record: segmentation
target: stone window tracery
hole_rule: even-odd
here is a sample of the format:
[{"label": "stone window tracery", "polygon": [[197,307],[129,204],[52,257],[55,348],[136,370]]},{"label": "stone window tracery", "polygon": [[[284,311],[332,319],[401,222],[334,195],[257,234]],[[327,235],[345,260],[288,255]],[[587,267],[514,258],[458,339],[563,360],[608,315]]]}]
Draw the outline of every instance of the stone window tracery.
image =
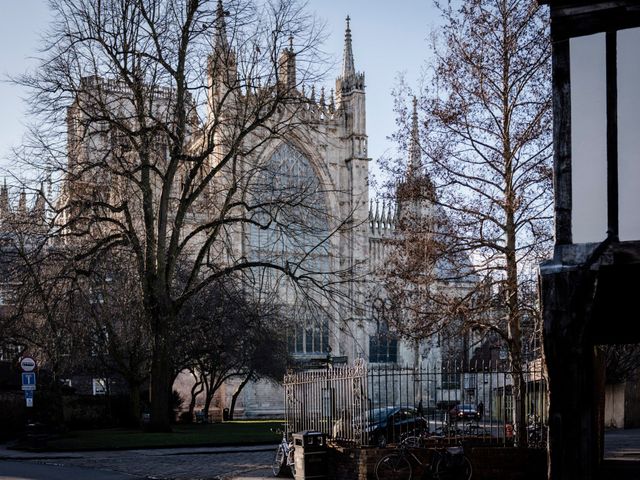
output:
[{"label": "stone window tracery", "polygon": [[[250,254],[252,259],[275,263],[293,271],[298,275],[310,275],[319,280],[326,276],[331,269],[328,245],[329,228],[326,207],[326,194],[308,158],[290,144],[281,145],[261,167],[254,181],[254,208],[249,234]],[[266,283],[268,288],[275,290],[281,301],[287,305],[289,313],[293,318],[295,325],[289,339],[290,350],[296,354],[325,354],[329,344],[329,324],[327,314],[299,304],[294,285],[282,272],[272,270],[267,275]]]}]

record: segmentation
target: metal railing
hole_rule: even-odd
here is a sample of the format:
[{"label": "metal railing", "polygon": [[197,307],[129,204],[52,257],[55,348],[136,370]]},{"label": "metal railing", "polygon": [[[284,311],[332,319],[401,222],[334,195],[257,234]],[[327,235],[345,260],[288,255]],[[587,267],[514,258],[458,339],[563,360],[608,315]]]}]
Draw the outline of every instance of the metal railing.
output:
[{"label": "metal railing", "polygon": [[[392,366],[367,366],[361,359],[352,366],[338,366],[288,374],[284,379],[285,401],[285,416],[288,432],[315,430],[325,433],[333,440],[358,446],[396,443],[404,433],[417,429],[435,440],[458,440],[462,438],[481,438],[485,441],[506,444],[512,442],[517,427],[514,423],[514,379],[517,373],[504,361],[437,364],[415,368]],[[537,359],[522,366],[525,417],[529,422],[521,427],[527,429],[532,446],[542,446],[546,432],[546,388],[541,360]]]},{"label": "metal railing", "polygon": [[350,442],[359,445],[367,445],[366,424],[368,408],[367,368],[363,360],[359,359],[353,366],[336,366],[323,370],[316,370],[287,374],[284,380],[286,429],[288,433],[307,430],[321,431],[331,438]]}]

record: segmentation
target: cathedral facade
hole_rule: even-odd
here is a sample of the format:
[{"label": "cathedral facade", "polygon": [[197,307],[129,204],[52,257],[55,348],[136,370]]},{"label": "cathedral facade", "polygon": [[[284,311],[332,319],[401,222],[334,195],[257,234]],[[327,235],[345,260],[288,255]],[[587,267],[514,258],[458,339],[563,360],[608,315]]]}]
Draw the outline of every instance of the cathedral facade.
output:
[{"label": "cathedral facade", "polygon": [[[261,161],[271,164],[286,177],[301,177],[303,185],[311,184],[318,187],[317,203],[331,215],[323,216],[325,227],[314,231],[310,244],[324,236],[329,239],[318,259],[318,270],[337,272],[343,270],[351,272],[352,280],[341,286],[334,305],[327,305],[325,317],[307,316],[297,309],[295,330],[289,343],[292,356],[299,365],[315,368],[332,361],[351,363],[360,358],[374,365],[420,366],[425,358],[425,345],[403,341],[389,332],[379,304],[385,301],[385,293],[381,276],[395,232],[396,216],[400,210],[396,202],[379,202],[369,198],[369,159],[367,149],[365,74],[356,71],[350,24],[347,17],[341,73],[329,98],[322,87],[318,98],[315,88],[299,94],[307,97],[308,107],[299,111],[301,128],[296,129],[295,135],[270,144],[263,152]],[[236,415],[257,416],[281,415],[284,407],[281,387],[268,382],[261,381],[245,386],[238,401]],[[239,234],[237,243],[247,252],[259,252],[262,244],[271,242],[269,236],[256,231]],[[417,133],[417,117],[414,113],[412,141],[408,162],[416,175],[422,175]],[[281,62],[285,76],[284,81],[295,79],[295,54],[292,49],[283,51]],[[214,403],[221,410],[228,403],[240,381],[230,381],[221,389]],[[418,204],[404,207],[418,209],[418,214],[429,215],[431,205]],[[179,389],[186,391],[192,382],[184,374],[178,380]],[[427,348],[430,360],[438,359],[439,349],[434,344]],[[294,298],[285,289],[281,294],[286,303]],[[340,222],[348,223],[347,228],[340,228]],[[288,255],[295,257],[296,251],[287,251]]]},{"label": "cathedral facade", "polygon": [[[291,222],[280,230],[248,224],[228,230],[229,243],[217,250],[214,246],[207,254],[222,262],[257,262],[277,252],[286,268],[291,264],[302,265],[318,279],[322,272],[332,272],[330,295],[304,299],[277,275],[263,278],[264,291],[291,307],[288,311],[295,321],[289,342],[291,355],[300,364],[317,365],[328,357],[351,363],[359,357],[375,364],[419,365],[423,354],[417,345],[410,345],[388,334],[384,319],[379,316],[378,302],[384,301],[384,289],[377,274],[386,259],[388,240],[394,236],[397,207],[370,201],[365,75],[356,69],[350,24],[347,18],[341,71],[330,94],[323,89],[301,88],[296,80],[296,52],[292,44],[281,53],[278,83],[287,88],[296,100],[289,122],[298,125],[286,135],[263,141],[257,132],[247,139],[252,155],[248,162],[258,166],[254,184],[262,185],[265,204],[271,202],[275,191],[304,190],[307,207],[304,213],[292,208],[283,222]],[[78,97],[68,110],[67,175],[74,180],[65,181],[55,202],[63,213],[57,222],[84,230],[91,235],[105,235],[82,222],[85,200],[117,204],[135,196],[123,176],[109,175],[119,166],[126,167],[130,140],[121,137],[96,121],[92,108],[118,110],[123,118],[134,115],[127,112],[129,91],[120,81],[91,76],[82,79],[81,85],[88,98]],[[216,121],[216,101],[226,94],[225,86],[233,82],[234,65],[224,27],[224,16],[220,14],[216,31],[216,50],[209,60],[211,74],[206,124]],[[276,415],[282,412],[283,402],[280,388],[267,382],[257,382],[245,388],[238,404],[239,413],[249,416]],[[206,210],[222,203],[215,191],[189,213],[193,233],[210,213]],[[174,91],[156,89],[150,93],[153,115],[160,117],[171,109]],[[149,155],[153,162],[166,162],[167,146],[159,136]],[[120,165],[94,173],[85,167],[111,157],[117,158]],[[226,405],[238,382],[231,381],[219,391],[218,406]],[[7,186],[0,193],[0,215],[9,216],[11,209]],[[198,121],[194,112],[189,134],[194,145],[204,140],[198,136]],[[214,183],[222,192],[230,172],[223,169]],[[188,375],[181,375],[175,385],[187,393],[190,387]],[[120,210],[112,209],[108,221],[121,222],[126,220]],[[224,152],[214,151],[207,163],[213,167]],[[26,198],[23,193],[17,210],[26,212]],[[296,229],[294,241],[286,237],[286,228]],[[409,159],[416,165],[418,153],[414,147]],[[39,195],[34,210],[45,209]],[[310,304],[316,307],[312,314],[305,310]],[[184,176],[176,175],[176,182],[184,182]],[[221,65],[221,51],[225,57]]]}]

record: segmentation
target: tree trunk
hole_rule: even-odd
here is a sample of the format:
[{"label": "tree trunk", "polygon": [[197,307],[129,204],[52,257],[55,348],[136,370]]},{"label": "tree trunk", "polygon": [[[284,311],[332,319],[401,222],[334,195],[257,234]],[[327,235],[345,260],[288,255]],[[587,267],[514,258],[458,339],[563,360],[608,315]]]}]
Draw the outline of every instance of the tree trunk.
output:
[{"label": "tree trunk", "polygon": [[210,407],[213,397],[214,392],[211,392],[208,388],[205,393],[205,396],[204,413],[208,423],[210,417],[209,413]]},{"label": "tree trunk", "polygon": [[128,426],[135,427],[140,427],[141,415],[140,388],[140,383],[133,381],[129,381],[129,405],[130,411],[129,413]]},{"label": "tree trunk", "polygon": [[50,413],[50,420],[53,425],[59,426],[64,425],[64,416],[63,409],[62,392],[60,387],[60,383],[58,380],[59,376],[56,372],[58,371],[58,366],[56,365],[53,371],[53,380],[51,383],[50,390],[51,394],[48,409]]},{"label": "tree trunk", "polygon": [[512,359],[513,395],[513,421],[516,428],[516,441],[518,446],[526,448],[528,439],[527,434],[526,409],[526,397],[525,399],[526,386],[524,374],[522,367],[522,360],[521,356],[517,356],[518,360]]},{"label": "tree trunk", "polygon": [[[518,295],[518,278],[516,248],[516,230],[514,218],[514,212],[511,207],[507,212],[506,274],[507,274],[506,286],[508,317],[508,323],[507,330],[509,351],[513,375],[513,419],[516,435],[516,441],[519,446],[526,446],[527,437],[526,426],[526,400],[524,396],[525,388],[525,381],[523,373],[522,337],[519,300]],[[507,205],[513,205],[515,201],[511,189],[507,197]]]},{"label": "tree trunk", "polygon": [[169,357],[170,353],[166,317],[155,320],[155,327],[151,374],[150,400],[151,404],[151,418],[149,426],[149,430],[155,432],[167,432],[171,431],[169,413],[172,382],[172,370]]},{"label": "tree trunk", "polygon": [[197,396],[203,392],[204,388],[202,381],[198,381],[195,374],[192,371],[192,374],[196,380],[194,385],[192,387],[190,393],[190,401],[188,411],[192,419],[194,415],[195,406],[197,401]]},{"label": "tree trunk", "polygon": [[241,383],[239,385],[234,393],[233,393],[230,406],[229,413],[229,420],[234,420],[234,413],[237,400],[239,395],[243,389],[249,382],[253,375],[253,371],[248,373]]}]

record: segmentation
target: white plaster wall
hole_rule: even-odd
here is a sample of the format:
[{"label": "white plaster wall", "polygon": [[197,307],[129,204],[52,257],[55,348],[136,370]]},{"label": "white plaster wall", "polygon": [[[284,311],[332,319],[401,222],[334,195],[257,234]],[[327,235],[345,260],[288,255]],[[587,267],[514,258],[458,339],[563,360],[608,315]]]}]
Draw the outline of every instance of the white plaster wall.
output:
[{"label": "white plaster wall", "polygon": [[572,185],[572,227],[573,243],[600,242],[606,238],[607,220],[606,129],[606,81],[605,58],[605,33],[575,38],[570,39],[571,112],[571,163]]},{"label": "white plaster wall", "polygon": [[604,424],[605,428],[624,428],[624,419],[625,393],[626,383],[619,383],[621,384],[605,385],[605,405]]}]

